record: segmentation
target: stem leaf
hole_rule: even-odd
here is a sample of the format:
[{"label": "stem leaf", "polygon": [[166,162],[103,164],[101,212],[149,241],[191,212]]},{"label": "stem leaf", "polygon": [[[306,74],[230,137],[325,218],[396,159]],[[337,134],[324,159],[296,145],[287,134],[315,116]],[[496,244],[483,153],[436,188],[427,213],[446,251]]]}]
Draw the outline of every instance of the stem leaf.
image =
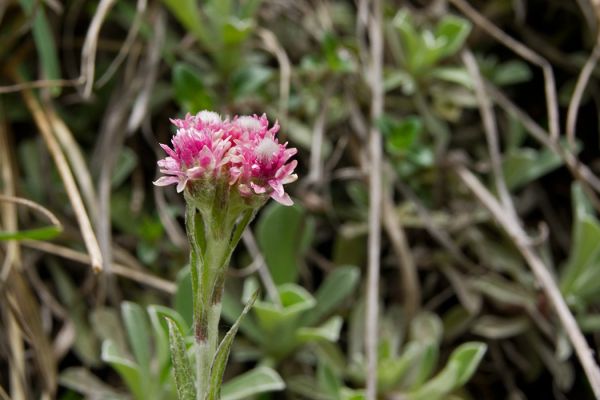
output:
[{"label": "stem leaf", "polygon": [[218,400],[220,396],[221,383],[234,338],[238,330],[243,317],[246,315],[251,308],[258,297],[259,291],[257,290],[247,303],[241,314],[222,340],[219,346],[212,362],[210,374],[209,389],[206,393],[205,400]]},{"label": "stem leaf", "polygon": [[171,351],[171,355],[173,364],[173,374],[177,391],[178,400],[195,400],[195,383],[191,366],[187,357],[187,346],[177,323],[169,317],[165,317],[169,330],[169,339]]}]

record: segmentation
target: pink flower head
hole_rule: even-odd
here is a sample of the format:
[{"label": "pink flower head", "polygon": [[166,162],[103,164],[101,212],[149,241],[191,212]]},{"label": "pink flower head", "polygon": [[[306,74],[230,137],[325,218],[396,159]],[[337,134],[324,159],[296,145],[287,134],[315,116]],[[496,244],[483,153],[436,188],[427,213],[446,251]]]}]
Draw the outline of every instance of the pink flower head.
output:
[{"label": "pink flower head", "polygon": [[266,116],[237,116],[230,120],[223,120],[215,112],[203,111],[194,116],[188,115],[183,119],[176,119],[171,121],[178,129],[172,140],[173,148],[160,144],[168,156],[157,162],[161,173],[166,174],[153,183],[159,187],[177,183],[177,191],[182,193],[189,181],[223,182],[236,189],[243,198],[255,195],[268,195],[281,204],[288,205],[294,204],[282,185],[296,181],[297,177],[293,172],[297,164],[296,160],[288,161],[298,151],[294,148],[287,148],[287,143],[281,144],[276,137],[280,125],[276,123],[270,129]]}]

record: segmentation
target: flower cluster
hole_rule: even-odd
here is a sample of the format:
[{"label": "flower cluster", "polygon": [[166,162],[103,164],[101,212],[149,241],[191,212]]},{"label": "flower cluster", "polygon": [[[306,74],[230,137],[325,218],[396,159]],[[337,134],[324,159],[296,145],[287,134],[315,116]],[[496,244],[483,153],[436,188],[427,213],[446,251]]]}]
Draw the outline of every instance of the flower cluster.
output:
[{"label": "flower cluster", "polygon": [[280,144],[276,136],[280,126],[276,123],[270,129],[266,116],[237,116],[232,119],[223,119],[216,112],[202,111],[194,116],[189,114],[183,119],[170,120],[178,129],[172,140],[172,147],[161,144],[168,156],[158,161],[160,172],[165,175],[153,183],[159,186],[176,184],[178,193],[184,191],[190,182],[199,181],[205,184],[214,184],[226,182],[230,187],[235,187],[242,197],[257,195],[269,196],[283,205],[294,204],[282,186],[297,180],[297,175],[293,173],[297,164],[296,160],[288,161],[298,150],[294,148],[287,148],[287,143]]}]

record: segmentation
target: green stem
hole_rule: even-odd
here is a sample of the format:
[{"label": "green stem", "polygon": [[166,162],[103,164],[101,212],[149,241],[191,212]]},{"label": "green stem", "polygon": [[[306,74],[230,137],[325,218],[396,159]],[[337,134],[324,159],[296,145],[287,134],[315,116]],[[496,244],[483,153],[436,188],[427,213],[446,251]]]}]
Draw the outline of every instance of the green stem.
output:
[{"label": "green stem", "polygon": [[221,293],[223,289],[223,282],[225,271],[224,263],[228,261],[228,242],[208,235],[206,250],[203,258],[204,262],[200,270],[200,281],[198,297],[198,305],[203,309],[199,314],[204,320],[195,322],[201,329],[200,334],[196,336],[197,390],[197,400],[203,400],[209,391],[210,375],[211,366],[217,349],[219,338],[219,324],[221,309]]},{"label": "green stem", "polygon": [[221,303],[218,303],[209,307],[208,315],[207,336],[206,341],[198,343],[196,345],[197,389],[197,400],[203,400],[206,396],[209,390],[211,365],[217,350],[219,335],[219,324],[221,308]]},{"label": "green stem", "polygon": [[219,324],[221,309],[221,298],[226,270],[231,255],[241,236],[241,233],[255,215],[255,210],[248,210],[242,214],[237,224],[230,218],[220,204],[216,204],[211,213],[198,211],[193,201],[187,201],[188,205],[186,212],[186,226],[191,248],[190,262],[193,294],[196,363],[196,400],[204,400],[209,392],[210,388],[211,366],[216,353],[219,342]]}]

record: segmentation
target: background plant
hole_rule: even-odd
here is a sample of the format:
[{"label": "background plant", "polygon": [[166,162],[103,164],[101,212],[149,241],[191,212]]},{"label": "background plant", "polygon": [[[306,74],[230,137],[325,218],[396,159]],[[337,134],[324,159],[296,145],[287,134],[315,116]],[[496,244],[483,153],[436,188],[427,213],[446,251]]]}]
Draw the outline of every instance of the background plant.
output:
[{"label": "background plant", "polygon": [[[260,286],[263,309],[284,318],[276,297],[294,292],[304,305],[281,349],[268,341],[255,311],[242,326],[225,379],[224,397],[361,399],[375,386],[381,398],[438,394],[451,398],[594,398],[577,353],[549,294],[531,268],[531,257],[550,271],[588,346],[597,351],[598,171],[597,21],[594,1],[357,1],[123,1],[75,2],[11,0],[0,5],[0,236],[0,333],[0,388],[13,399],[143,397],[145,388],[129,381],[126,373],[150,375],[157,398],[175,398],[163,349],[165,324],[154,325],[151,309],[180,314],[184,342],[189,340],[190,304],[182,300],[188,284],[179,269],[188,263],[181,198],[148,185],[156,176],[157,144],[171,137],[168,118],[208,107],[229,115],[265,112],[278,118],[289,144],[300,148],[299,182],[290,189],[297,206],[283,211],[272,206],[262,211],[233,256],[226,294],[231,308],[237,313],[253,288]],[[376,161],[368,154],[369,132],[382,139],[381,245],[379,281],[368,286],[368,237],[374,225],[368,209]],[[379,321],[378,346],[363,347],[365,319]],[[44,213],[7,199],[16,197],[45,207],[60,222],[49,229]],[[144,346],[130,344],[127,327],[150,326]],[[257,378],[277,393],[257,395],[240,391]],[[428,360],[419,379],[402,368],[407,360]],[[307,317],[323,304],[324,293],[340,295],[319,317]],[[373,293],[379,301],[379,314],[360,311]],[[368,359],[380,365],[378,377],[366,375]],[[122,369],[116,360],[129,367],[150,360],[149,370]],[[371,53],[381,37],[382,58]],[[329,291],[329,282],[338,282],[345,290]],[[375,98],[383,99],[381,110],[372,111]],[[232,316],[221,327],[224,334],[233,321]],[[105,270],[96,276],[88,266]]]}]

